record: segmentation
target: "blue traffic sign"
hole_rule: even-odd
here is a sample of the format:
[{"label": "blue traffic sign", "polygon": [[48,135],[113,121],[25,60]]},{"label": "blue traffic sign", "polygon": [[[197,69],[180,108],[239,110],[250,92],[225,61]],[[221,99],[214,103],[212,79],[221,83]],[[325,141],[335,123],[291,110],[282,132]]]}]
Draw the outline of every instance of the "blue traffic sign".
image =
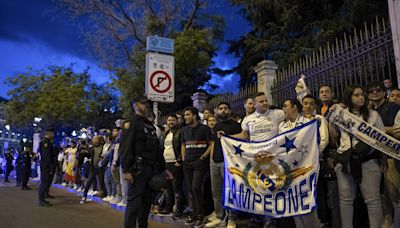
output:
[{"label": "blue traffic sign", "polygon": [[174,40],[168,38],[156,36],[148,36],[147,39],[146,50],[149,51],[160,52],[164,53],[168,53],[172,54],[174,51]]}]

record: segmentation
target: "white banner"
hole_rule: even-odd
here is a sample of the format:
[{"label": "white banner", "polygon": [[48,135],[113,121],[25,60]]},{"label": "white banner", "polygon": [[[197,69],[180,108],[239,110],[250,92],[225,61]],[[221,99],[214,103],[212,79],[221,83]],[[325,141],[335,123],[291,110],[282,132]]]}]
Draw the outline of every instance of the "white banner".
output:
[{"label": "white banner", "polygon": [[316,119],[301,126],[279,135],[267,141],[255,142],[233,138],[228,136],[223,136],[221,140],[225,161],[224,201],[224,205],[229,208],[240,211],[254,214],[277,218],[306,214],[311,212],[316,207],[316,189],[319,167],[318,125]]},{"label": "white banner", "polygon": [[400,141],[386,134],[380,130],[366,122],[362,119],[356,116],[340,106],[337,106],[334,112],[330,114],[329,119],[331,121],[341,128],[360,140],[379,151],[384,153],[400,161]]}]

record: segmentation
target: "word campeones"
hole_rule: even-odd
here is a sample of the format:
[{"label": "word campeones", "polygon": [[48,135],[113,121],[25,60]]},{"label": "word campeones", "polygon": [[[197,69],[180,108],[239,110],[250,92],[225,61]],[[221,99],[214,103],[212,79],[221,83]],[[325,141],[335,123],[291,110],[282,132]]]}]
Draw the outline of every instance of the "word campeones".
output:
[{"label": "word campeones", "polygon": [[363,122],[359,125],[358,130],[361,132],[383,144],[388,147],[400,152],[400,144],[396,143],[387,137],[383,134],[368,126],[368,128],[366,123]]},{"label": "word campeones", "polygon": [[228,191],[225,195],[227,198],[228,207],[238,210],[251,213],[265,215],[273,217],[284,217],[305,214],[311,211],[313,202],[315,205],[316,192],[315,190],[317,181],[317,177],[316,173],[312,173],[312,174],[303,178],[296,184],[290,186],[284,190],[279,191],[275,193],[265,194],[259,194],[243,183],[236,183],[236,180],[232,178],[228,174],[229,187],[225,190]]}]

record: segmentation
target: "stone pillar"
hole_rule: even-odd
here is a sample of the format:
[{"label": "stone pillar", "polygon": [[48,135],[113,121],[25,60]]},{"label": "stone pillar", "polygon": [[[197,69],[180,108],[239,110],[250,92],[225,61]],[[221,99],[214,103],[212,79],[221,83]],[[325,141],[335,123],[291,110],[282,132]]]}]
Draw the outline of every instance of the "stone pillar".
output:
[{"label": "stone pillar", "polygon": [[400,87],[400,0],[388,0],[388,4],[390,20],[391,29],[393,41],[394,53],[395,59],[396,69],[397,81],[399,89]]},{"label": "stone pillar", "polygon": [[269,60],[264,60],[260,62],[259,62],[255,68],[255,71],[257,75],[257,78],[258,92],[263,92],[266,94],[268,101],[269,104],[274,104],[274,102],[272,96],[272,89],[275,78],[276,79],[277,75],[276,70],[278,69],[278,65],[273,61]]},{"label": "stone pillar", "polygon": [[33,151],[34,153],[38,153],[39,149],[39,145],[41,140],[40,136],[40,132],[35,132],[33,135]]},{"label": "stone pillar", "polygon": [[206,106],[207,97],[206,93],[199,91],[201,92],[197,92],[192,95],[191,98],[193,102],[193,106],[197,108],[200,112],[203,112]]}]

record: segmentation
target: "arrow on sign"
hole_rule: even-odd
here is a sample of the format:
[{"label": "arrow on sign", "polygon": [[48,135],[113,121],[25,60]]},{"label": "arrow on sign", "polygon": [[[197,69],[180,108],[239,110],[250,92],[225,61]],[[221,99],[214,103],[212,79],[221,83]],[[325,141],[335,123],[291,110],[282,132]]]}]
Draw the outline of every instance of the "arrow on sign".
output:
[{"label": "arrow on sign", "polygon": [[159,87],[162,82],[168,78],[166,77],[158,77],[157,80],[157,85],[156,83],[155,87]]}]

